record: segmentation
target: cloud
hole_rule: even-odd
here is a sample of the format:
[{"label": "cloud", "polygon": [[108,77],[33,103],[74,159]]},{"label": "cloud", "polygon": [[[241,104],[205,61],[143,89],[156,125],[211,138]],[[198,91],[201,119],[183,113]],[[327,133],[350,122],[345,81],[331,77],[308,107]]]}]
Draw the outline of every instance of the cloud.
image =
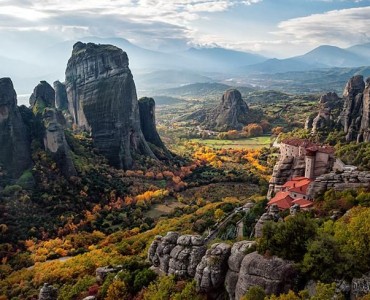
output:
[{"label": "cloud", "polygon": [[226,11],[235,6],[247,6],[263,1],[261,0],[138,0],[65,0],[61,1],[49,0],[0,0],[0,38],[2,31],[47,31],[66,40],[72,38],[94,35],[105,37],[119,36],[127,38],[140,44],[149,45],[153,48],[168,47],[172,44],[180,48],[191,42],[192,37],[197,29],[194,21],[202,18],[206,18],[209,14]]},{"label": "cloud", "polygon": [[305,17],[291,19],[280,23],[278,26],[279,30],[275,33],[280,37],[289,41],[293,41],[297,44],[302,44],[304,43],[313,45],[328,44],[343,46],[347,46],[360,43],[368,42],[370,39],[370,17],[370,6],[365,7],[345,9],[339,10],[335,10],[320,14],[315,14]]}]

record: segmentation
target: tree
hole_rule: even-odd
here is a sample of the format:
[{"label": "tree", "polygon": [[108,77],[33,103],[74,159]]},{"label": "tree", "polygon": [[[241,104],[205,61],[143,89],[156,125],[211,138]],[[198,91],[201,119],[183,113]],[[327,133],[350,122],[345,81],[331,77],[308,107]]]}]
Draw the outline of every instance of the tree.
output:
[{"label": "tree", "polygon": [[224,216],[225,215],[224,211],[220,209],[216,209],[214,213],[214,218],[215,216],[216,220],[220,221]]},{"label": "tree", "polygon": [[258,251],[263,254],[267,251],[282,258],[297,261],[301,261],[307,250],[307,244],[316,237],[317,223],[304,214],[298,214],[295,216],[288,216],[285,222],[267,222],[263,228],[263,234],[258,247]]},{"label": "tree", "polygon": [[106,295],[105,300],[111,300],[124,299],[128,299],[129,295],[129,293],[125,283],[122,281],[118,280],[114,280],[112,284],[109,287],[107,293],[107,297]]},{"label": "tree", "polygon": [[246,293],[241,299],[242,300],[264,300],[266,295],[266,294],[263,288],[259,286],[251,286]]},{"label": "tree", "polygon": [[348,267],[345,262],[338,243],[334,239],[333,237],[327,234],[321,234],[317,239],[310,242],[307,248],[307,252],[304,256],[302,264],[302,270],[306,273],[308,273],[310,278],[317,279],[326,282],[330,282],[334,280],[342,277],[348,271]]}]

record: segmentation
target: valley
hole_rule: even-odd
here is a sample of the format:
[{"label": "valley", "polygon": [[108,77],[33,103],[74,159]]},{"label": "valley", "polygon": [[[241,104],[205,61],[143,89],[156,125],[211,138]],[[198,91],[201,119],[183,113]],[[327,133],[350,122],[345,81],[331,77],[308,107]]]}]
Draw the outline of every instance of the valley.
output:
[{"label": "valley", "polygon": [[[355,297],[366,300],[366,291],[353,288],[358,282],[367,280],[369,265],[368,233],[370,168],[369,163],[369,81],[360,76],[352,67],[336,74],[334,83],[319,76],[331,77],[331,71],[291,71],[292,80],[280,74],[269,74],[273,80],[286,80],[298,85],[261,86],[246,78],[247,85],[231,85],[219,82],[199,82],[176,87],[154,83],[138,100],[136,85],[147,88],[131,71],[127,53],[116,46],[79,42],[74,45],[67,64],[65,82],[57,81],[52,85],[43,79],[34,89],[29,99],[29,107],[17,105],[16,90],[10,78],[0,78],[0,195],[1,199],[0,250],[0,299],[129,299],[221,299],[253,299],[254,289],[268,299],[330,299],[334,297]],[[190,59],[208,57],[210,61],[226,53],[218,49],[203,52],[192,49]],[[310,280],[314,282],[319,296],[304,296]],[[240,59],[265,59],[232,52]],[[339,289],[338,280],[345,281],[350,289]],[[230,57],[221,67],[234,67]],[[299,75],[310,77],[311,83],[305,83]],[[331,298],[321,297],[323,289]]]}]

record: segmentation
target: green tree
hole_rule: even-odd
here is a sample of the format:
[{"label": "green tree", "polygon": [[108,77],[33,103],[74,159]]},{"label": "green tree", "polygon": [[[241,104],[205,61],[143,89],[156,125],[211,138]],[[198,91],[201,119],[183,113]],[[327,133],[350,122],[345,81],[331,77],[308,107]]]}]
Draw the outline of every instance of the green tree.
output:
[{"label": "green tree", "polygon": [[241,299],[242,300],[264,300],[266,295],[266,294],[263,288],[259,286],[251,286],[246,293]]},{"label": "green tree", "polygon": [[308,274],[310,278],[317,279],[326,282],[330,282],[335,279],[340,278],[347,272],[346,267],[345,260],[342,254],[338,243],[334,239],[333,237],[327,234],[322,234],[315,240],[310,242],[307,249],[307,252],[304,256],[302,264],[302,271]]},{"label": "green tree", "polygon": [[314,239],[316,235],[317,225],[315,221],[304,214],[298,214],[295,216],[288,216],[285,222],[267,222],[263,229],[263,236],[260,241],[258,248],[258,252],[263,254],[267,252],[285,259],[297,261],[301,261],[307,250],[307,246],[310,241]]}]

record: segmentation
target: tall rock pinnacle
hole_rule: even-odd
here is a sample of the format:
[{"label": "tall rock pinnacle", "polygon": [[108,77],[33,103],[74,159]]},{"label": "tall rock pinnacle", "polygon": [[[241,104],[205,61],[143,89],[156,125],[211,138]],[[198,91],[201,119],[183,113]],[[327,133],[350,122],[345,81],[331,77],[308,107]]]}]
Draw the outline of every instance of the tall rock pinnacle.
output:
[{"label": "tall rock pinnacle", "polygon": [[129,66],[127,54],[117,47],[109,45],[98,45],[90,43],[86,44],[79,42],[74,45],[71,58],[69,59],[66,71],[66,85],[69,110],[76,125],[91,132],[95,147],[107,158],[112,165],[121,168],[129,168],[134,164],[133,153],[155,157],[145,139],[141,129],[138,103],[135,85]]},{"label": "tall rock pinnacle", "polygon": [[25,170],[31,166],[30,137],[17,106],[17,96],[10,78],[1,78],[0,81],[0,166],[13,178],[19,177]]}]

